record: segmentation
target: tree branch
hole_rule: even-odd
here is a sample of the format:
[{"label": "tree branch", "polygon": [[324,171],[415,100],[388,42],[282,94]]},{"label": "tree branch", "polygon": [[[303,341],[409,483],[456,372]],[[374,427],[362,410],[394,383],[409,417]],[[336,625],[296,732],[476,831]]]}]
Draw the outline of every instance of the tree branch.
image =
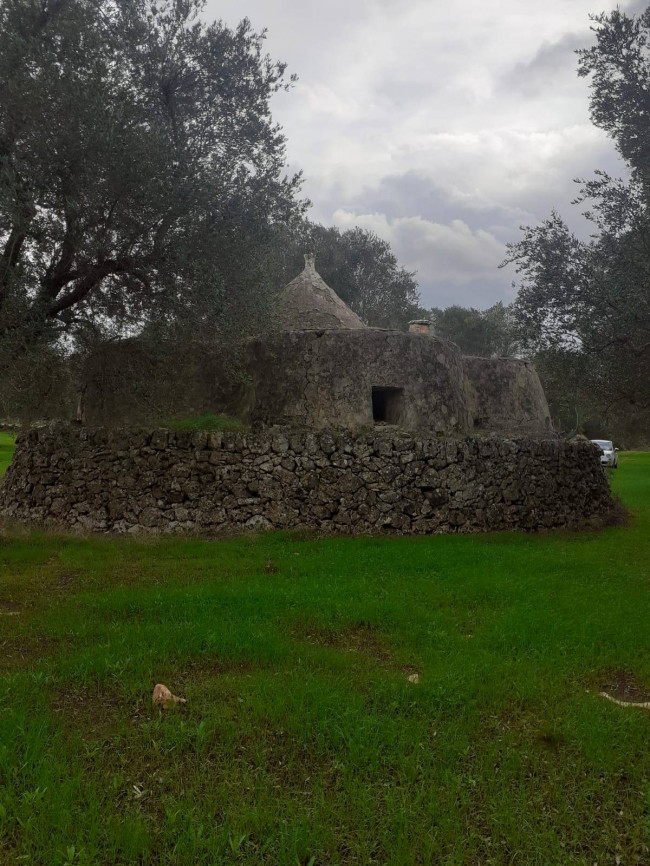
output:
[{"label": "tree branch", "polygon": [[63,180],[62,189],[63,208],[66,227],[58,262],[54,265],[50,266],[41,280],[41,294],[44,300],[56,298],[62,287],[76,278],[70,274],[75,259],[77,242],[79,231],[79,216],[78,209],[74,203],[74,182],[72,174],[68,174]]},{"label": "tree branch", "polygon": [[150,282],[147,274],[142,270],[134,266],[130,260],[126,259],[119,260],[106,260],[91,267],[85,275],[79,279],[70,291],[56,300],[47,310],[46,318],[55,318],[63,311],[77,304],[90,294],[95,287],[107,276],[114,274],[129,274],[143,284],[146,288],[150,288]]},{"label": "tree branch", "polygon": [[23,246],[27,236],[27,231],[35,213],[34,208],[24,203],[19,212],[19,217],[14,223],[0,260],[0,310],[3,307],[12,273],[19,264]]}]

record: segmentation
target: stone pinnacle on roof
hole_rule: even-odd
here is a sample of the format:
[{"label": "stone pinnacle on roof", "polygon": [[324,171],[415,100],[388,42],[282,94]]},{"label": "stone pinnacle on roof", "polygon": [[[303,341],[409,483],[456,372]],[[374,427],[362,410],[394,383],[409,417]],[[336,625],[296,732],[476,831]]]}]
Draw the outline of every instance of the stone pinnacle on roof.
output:
[{"label": "stone pinnacle on roof", "polygon": [[278,298],[277,309],[282,327],[287,330],[334,329],[358,329],[366,327],[359,317],[353,312],[323,280],[315,269],[315,255],[305,254],[305,269],[282,290]]}]

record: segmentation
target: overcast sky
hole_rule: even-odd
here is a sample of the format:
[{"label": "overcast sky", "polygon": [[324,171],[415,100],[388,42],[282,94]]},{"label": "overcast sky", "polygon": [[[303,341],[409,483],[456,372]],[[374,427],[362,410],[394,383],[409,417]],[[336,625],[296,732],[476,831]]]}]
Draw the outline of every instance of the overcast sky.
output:
[{"label": "overcast sky", "polygon": [[[447,306],[454,303],[481,308],[514,298],[511,269],[498,270],[507,242],[520,238],[519,225],[539,222],[556,206],[579,232],[585,230],[578,208],[569,205],[577,190],[573,178],[590,176],[594,168],[623,173],[611,142],[589,123],[587,81],[577,78],[575,49],[592,43],[588,14],[613,9],[597,0],[299,0],[208,0],[208,15],[234,25],[246,15],[256,30],[268,28],[267,49],[274,59],[286,61],[300,79],[292,90],[274,97],[274,115],[287,134],[290,169],[303,171],[313,220],[344,229],[358,225],[388,240],[402,265],[417,272],[424,306]],[[628,0],[619,6],[631,12],[645,7],[646,1]]]}]

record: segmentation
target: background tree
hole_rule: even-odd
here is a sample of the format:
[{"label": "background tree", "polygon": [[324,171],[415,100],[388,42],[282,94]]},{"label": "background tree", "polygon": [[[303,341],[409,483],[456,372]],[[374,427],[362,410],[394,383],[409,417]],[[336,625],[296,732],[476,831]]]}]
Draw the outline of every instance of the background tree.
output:
[{"label": "background tree", "polygon": [[304,206],[297,201],[299,177],[284,177],[285,139],[270,116],[269,99],[279,89],[287,86],[285,67],[262,54],[263,34],[254,33],[246,19],[234,31],[219,23],[201,22],[202,0],[119,0],[40,0],[1,0],[0,19],[0,333],[26,346],[40,339],[74,335],[84,322],[128,333],[152,319],[167,320],[185,315],[194,321],[225,312],[222,322],[232,320],[234,308],[262,309],[270,288],[265,258],[275,225],[296,219]]},{"label": "background tree", "polygon": [[429,312],[436,334],[457,344],[465,354],[486,357],[496,356],[505,357],[516,355],[518,350],[518,343],[510,307],[500,302],[483,311],[472,308],[466,308],[456,305],[444,309],[434,308]]},{"label": "background tree", "polygon": [[[539,226],[525,228],[522,240],[510,246],[506,261],[515,262],[521,281],[514,313],[528,352],[544,354],[547,376],[551,376],[550,363],[574,377],[564,378],[570,390],[587,388],[591,400],[605,420],[622,427],[621,419],[646,417],[650,409],[650,149],[650,59],[649,52],[650,9],[636,17],[617,11],[593,18],[597,42],[590,48],[579,52],[579,75],[592,77],[590,108],[593,122],[611,135],[630,172],[624,181],[598,171],[591,181],[583,182],[576,204],[587,204],[586,217],[593,225],[593,235],[586,241],[576,237],[556,212]],[[566,364],[570,356],[581,356],[581,363]]]}]

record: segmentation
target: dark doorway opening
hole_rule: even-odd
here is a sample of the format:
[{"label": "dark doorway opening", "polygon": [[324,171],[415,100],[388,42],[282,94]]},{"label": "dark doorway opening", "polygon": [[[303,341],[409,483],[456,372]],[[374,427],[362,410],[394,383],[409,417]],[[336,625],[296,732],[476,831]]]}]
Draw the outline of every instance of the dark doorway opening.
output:
[{"label": "dark doorway opening", "polygon": [[372,386],[372,399],[373,419],[375,423],[399,424],[402,420],[403,416],[403,389],[399,388]]}]

